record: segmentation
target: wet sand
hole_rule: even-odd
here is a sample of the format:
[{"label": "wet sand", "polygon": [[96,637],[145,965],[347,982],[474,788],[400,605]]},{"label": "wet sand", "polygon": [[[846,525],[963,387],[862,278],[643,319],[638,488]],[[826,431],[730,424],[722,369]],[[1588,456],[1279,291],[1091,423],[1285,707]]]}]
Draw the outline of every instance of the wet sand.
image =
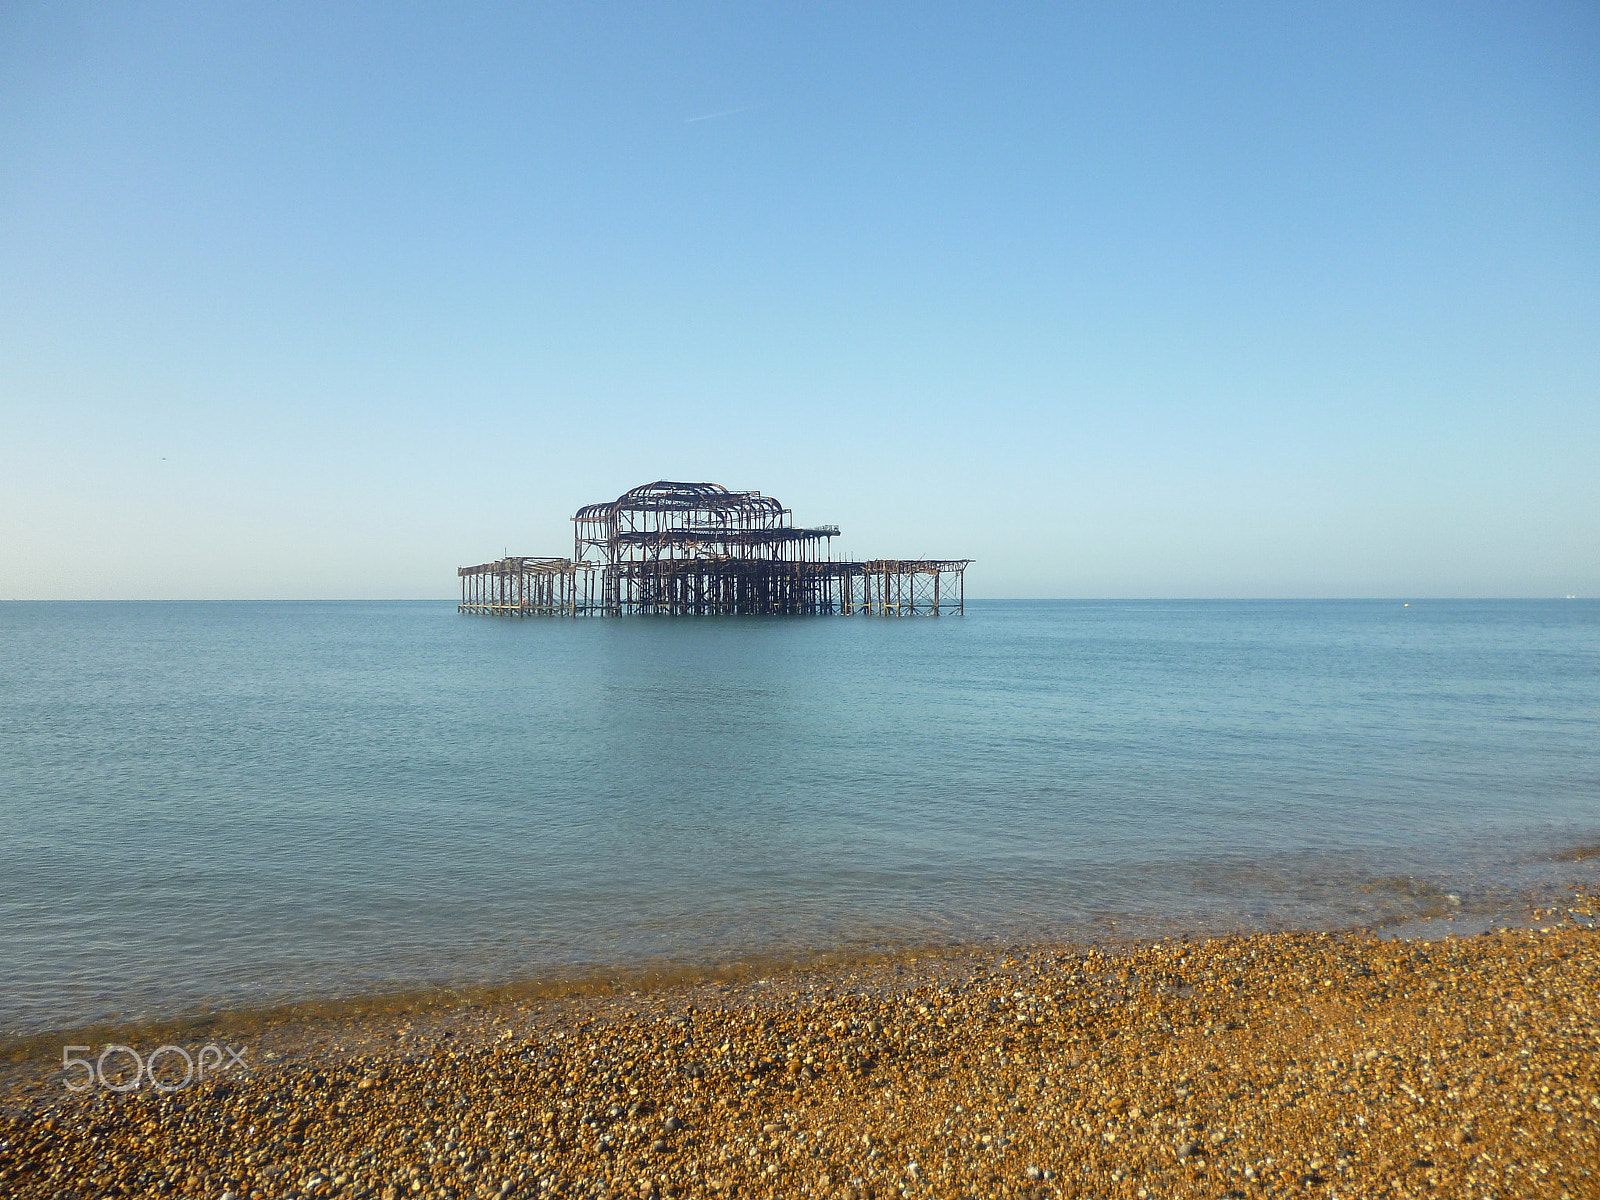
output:
[{"label": "wet sand", "polygon": [[233,1045],[245,1061],[181,1091],[66,1092],[57,1044],[16,1044],[0,1086],[0,1193],[9,1196],[461,1197],[620,1196],[692,1197],[1091,1196],[1600,1196],[1600,946],[1594,897],[1579,890],[1529,928],[1413,941],[1366,932],[1265,934],[1091,947],[1043,946],[913,956],[603,995],[505,994],[217,1019],[210,1024],[123,1032],[118,1038],[147,1051],[162,1042]]}]

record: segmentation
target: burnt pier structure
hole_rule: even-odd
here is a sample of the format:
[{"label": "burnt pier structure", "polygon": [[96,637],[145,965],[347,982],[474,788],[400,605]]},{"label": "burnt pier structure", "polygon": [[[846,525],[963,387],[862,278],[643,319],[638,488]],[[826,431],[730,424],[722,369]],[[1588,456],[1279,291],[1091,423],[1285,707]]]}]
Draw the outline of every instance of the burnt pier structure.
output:
[{"label": "burnt pier structure", "polygon": [[732,491],[718,484],[659,481],[631,489],[614,501],[584,506],[574,517],[574,548],[572,558],[514,557],[458,569],[462,589],[459,612],[511,616],[802,614],[934,616],[963,613],[965,559],[880,559],[852,562],[831,557],[831,540],[839,535],[838,526],[797,527],[783,504],[756,491]]}]

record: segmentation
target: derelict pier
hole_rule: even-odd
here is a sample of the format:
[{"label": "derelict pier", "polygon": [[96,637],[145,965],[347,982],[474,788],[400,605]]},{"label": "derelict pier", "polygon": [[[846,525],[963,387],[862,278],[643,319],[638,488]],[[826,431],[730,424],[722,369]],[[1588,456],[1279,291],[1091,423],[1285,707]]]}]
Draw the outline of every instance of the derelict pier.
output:
[{"label": "derelict pier", "polygon": [[631,489],[613,502],[584,506],[574,517],[574,550],[572,558],[513,557],[459,569],[462,613],[515,616],[810,614],[937,616],[964,612],[964,573],[968,559],[885,559],[846,561],[831,558],[831,539],[839,535],[838,526],[796,527],[789,509],[756,491],[733,491],[716,484],[660,481]]}]

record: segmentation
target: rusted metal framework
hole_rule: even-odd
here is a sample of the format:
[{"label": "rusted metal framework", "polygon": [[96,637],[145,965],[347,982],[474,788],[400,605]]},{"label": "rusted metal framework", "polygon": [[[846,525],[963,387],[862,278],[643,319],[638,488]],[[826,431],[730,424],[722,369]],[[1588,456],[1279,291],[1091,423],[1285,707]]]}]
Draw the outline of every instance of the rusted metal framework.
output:
[{"label": "rusted metal framework", "polygon": [[509,557],[499,561],[458,569],[462,591],[458,612],[495,615],[531,616],[536,615],[576,615],[594,606],[593,572],[591,568],[564,558]]},{"label": "rusted metal framework", "polygon": [[572,559],[512,558],[457,570],[462,584],[461,612],[507,615],[742,614],[939,615],[964,612],[964,571],[970,560],[834,560],[830,540],[839,535],[838,526],[797,527],[779,501],[755,491],[732,491],[717,484],[658,481],[632,489],[613,502],[583,506],[574,517],[574,551]]},{"label": "rusted metal framework", "polygon": [[847,569],[841,576],[841,611],[848,616],[860,613],[878,615],[940,615],[941,611],[961,614],[964,610],[964,571],[970,560],[880,560],[855,563],[837,564]]}]

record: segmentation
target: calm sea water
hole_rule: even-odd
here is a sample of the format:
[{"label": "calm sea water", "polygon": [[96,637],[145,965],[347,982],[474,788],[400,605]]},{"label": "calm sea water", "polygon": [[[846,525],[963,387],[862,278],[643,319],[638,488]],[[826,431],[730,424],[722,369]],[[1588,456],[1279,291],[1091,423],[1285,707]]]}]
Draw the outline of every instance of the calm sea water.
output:
[{"label": "calm sea water", "polygon": [[440,603],[0,604],[0,1029],[18,1031],[197,1008],[454,983],[504,981],[661,962],[693,964],[848,947],[1193,927],[1349,923],[1437,909],[1451,890],[1470,911],[1562,848],[1600,843],[1600,605],[1588,602],[1055,603],[973,602],[965,618],[501,620],[467,617]]}]

